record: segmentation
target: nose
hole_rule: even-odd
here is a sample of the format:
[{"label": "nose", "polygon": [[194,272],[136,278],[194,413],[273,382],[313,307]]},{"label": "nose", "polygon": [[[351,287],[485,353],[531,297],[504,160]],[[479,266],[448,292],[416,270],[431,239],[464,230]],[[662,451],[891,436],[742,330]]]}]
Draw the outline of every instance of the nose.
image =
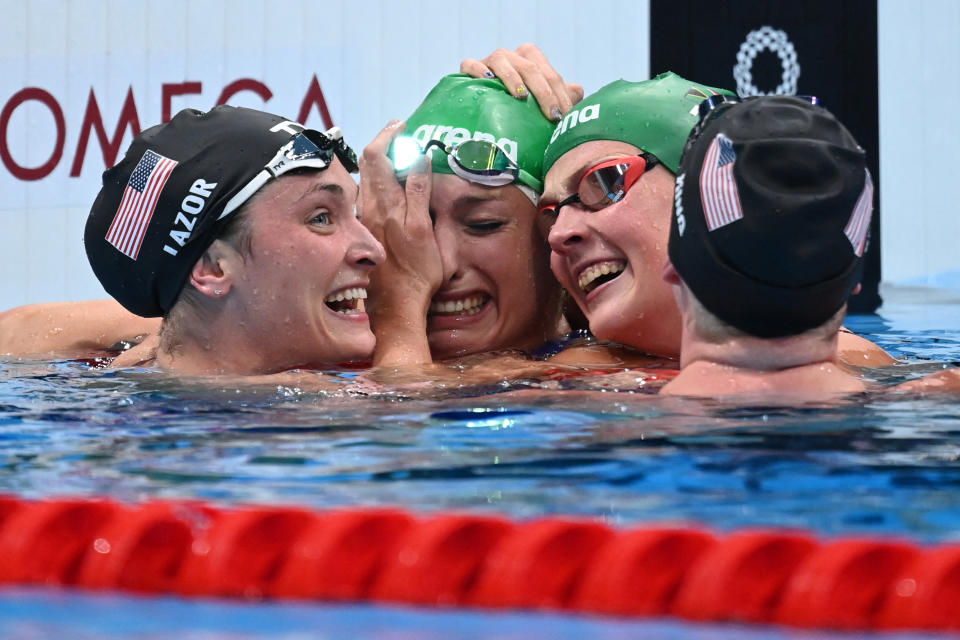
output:
[{"label": "nose", "polygon": [[346,260],[351,264],[371,268],[383,263],[386,259],[385,250],[381,244],[362,223],[355,219],[353,221],[354,238],[347,252]]},{"label": "nose", "polygon": [[590,234],[590,229],[587,221],[588,211],[579,204],[571,204],[561,208],[555,221],[548,235],[548,241],[553,252],[561,253],[570,249],[577,244],[584,241]]}]

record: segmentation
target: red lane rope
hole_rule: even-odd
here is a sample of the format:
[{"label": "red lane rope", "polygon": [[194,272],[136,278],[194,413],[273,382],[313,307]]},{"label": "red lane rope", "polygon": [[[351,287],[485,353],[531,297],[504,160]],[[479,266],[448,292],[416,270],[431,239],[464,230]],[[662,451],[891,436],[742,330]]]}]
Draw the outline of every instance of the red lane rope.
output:
[{"label": "red lane rope", "polygon": [[524,522],[470,515],[439,515],[422,519],[395,509],[316,511],[284,507],[216,508],[201,503],[155,502],[134,506],[103,500],[54,500],[33,502],[0,496],[0,583],[57,585],[147,593],[326,600],[370,600],[431,606],[542,609],[625,616],[673,616],[697,621],[759,623],[842,629],[960,629],[960,544],[929,547],[878,539],[818,540],[805,532],[750,530],[722,536],[683,527],[616,530],[595,521],[555,518]]}]

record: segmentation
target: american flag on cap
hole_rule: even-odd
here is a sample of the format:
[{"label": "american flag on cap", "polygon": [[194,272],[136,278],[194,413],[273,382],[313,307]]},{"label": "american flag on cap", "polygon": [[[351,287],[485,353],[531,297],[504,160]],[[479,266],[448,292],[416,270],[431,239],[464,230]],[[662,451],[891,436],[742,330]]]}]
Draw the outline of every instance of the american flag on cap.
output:
[{"label": "american flag on cap", "polygon": [[708,229],[712,231],[742,218],[743,216],[736,183],[733,173],[736,157],[732,141],[721,133],[716,136],[707,151],[700,176],[700,186],[702,203]]},{"label": "american flag on cap", "polygon": [[136,261],[150,221],[157,205],[160,194],[171,172],[178,163],[151,150],[147,150],[134,169],[124,191],[121,202],[105,237],[107,242],[132,259]]},{"label": "american flag on cap", "polygon": [[869,170],[867,169],[864,188],[854,207],[853,211],[844,231],[852,246],[855,253],[858,257],[862,256],[865,249],[867,235],[870,225],[872,214],[873,196],[874,188]]}]

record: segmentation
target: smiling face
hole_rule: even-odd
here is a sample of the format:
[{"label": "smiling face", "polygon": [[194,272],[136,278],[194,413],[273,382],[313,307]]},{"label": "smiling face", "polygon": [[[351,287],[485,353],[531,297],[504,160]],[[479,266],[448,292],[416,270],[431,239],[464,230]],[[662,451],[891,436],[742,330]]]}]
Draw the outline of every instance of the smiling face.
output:
[{"label": "smiling face", "polygon": [[251,244],[234,280],[233,291],[244,311],[244,330],[258,337],[262,349],[274,352],[273,359],[288,366],[302,364],[333,363],[370,358],[375,340],[361,301],[365,297],[371,269],[384,260],[383,248],[356,217],[354,207],[358,186],[337,159],[327,169],[286,175],[265,185],[249,204],[247,214]]},{"label": "smiling face", "polygon": [[475,184],[453,175],[435,174],[432,181],[431,210],[444,272],[443,283],[431,302],[428,320],[428,338],[433,356],[438,359],[498,349],[531,350],[556,337],[560,320],[560,288],[550,272],[548,246],[537,224],[538,213],[531,201],[515,186],[489,187]]},{"label": "smiling face", "polygon": [[[595,212],[576,204],[562,207],[549,233],[552,271],[588,317],[591,331],[599,338],[616,341],[656,355],[676,356],[680,345],[680,318],[670,287],[663,279],[662,274],[667,255],[667,244],[673,200],[674,176],[660,164],[644,174],[621,201]],[[560,157],[547,173],[542,204],[554,204],[575,193],[581,177],[591,168],[607,160],[638,155],[641,149],[626,143],[606,140],[583,143]]]}]

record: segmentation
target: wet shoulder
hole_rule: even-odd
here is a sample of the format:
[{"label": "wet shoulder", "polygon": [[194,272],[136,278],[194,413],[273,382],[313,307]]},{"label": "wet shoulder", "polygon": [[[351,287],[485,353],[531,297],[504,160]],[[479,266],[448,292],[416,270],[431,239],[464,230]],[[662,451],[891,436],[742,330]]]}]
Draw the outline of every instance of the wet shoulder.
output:
[{"label": "wet shoulder", "polygon": [[838,352],[841,362],[860,367],[874,367],[887,366],[898,362],[880,347],[871,341],[855,334],[846,329],[841,329],[838,335]]}]

